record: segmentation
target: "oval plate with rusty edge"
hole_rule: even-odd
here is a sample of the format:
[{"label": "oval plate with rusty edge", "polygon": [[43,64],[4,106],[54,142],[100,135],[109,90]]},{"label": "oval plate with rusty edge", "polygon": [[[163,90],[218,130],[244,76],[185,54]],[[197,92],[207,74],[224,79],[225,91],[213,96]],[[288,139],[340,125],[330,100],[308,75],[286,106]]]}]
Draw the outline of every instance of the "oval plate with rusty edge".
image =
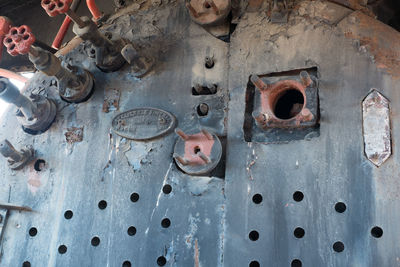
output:
[{"label": "oval plate with rusty edge", "polygon": [[112,130],[118,135],[125,138],[134,140],[143,141],[154,139],[158,137],[162,136],[168,133],[175,128],[176,124],[176,120],[175,116],[170,113],[160,109],[144,107],[145,108],[140,108],[134,109],[121,113],[114,118],[112,122]]}]

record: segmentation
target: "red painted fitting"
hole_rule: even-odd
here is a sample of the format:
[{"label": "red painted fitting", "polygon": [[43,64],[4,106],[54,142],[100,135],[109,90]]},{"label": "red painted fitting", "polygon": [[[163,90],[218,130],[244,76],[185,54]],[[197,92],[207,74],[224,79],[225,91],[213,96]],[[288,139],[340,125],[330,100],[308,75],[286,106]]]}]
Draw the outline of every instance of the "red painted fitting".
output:
[{"label": "red painted fitting", "polygon": [[55,38],[52,44],[52,47],[56,49],[59,49],[66,34],[71,23],[71,19],[67,16],[66,16]]},{"label": "red painted fitting", "polygon": [[102,12],[100,11],[95,3],[95,0],[86,0],[86,1],[88,8],[90,11],[95,21],[96,20],[97,20],[102,17]]},{"label": "red painted fitting", "polygon": [[3,44],[7,47],[7,51],[10,55],[15,56],[19,54],[26,54],[29,52],[31,45],[36,41],[35,37],[32,33],[31,29],[27,26],[23,25],[19,27],[14,27],[10,28],[8,33],[5,37],[3,41]]},{"label": "red painted fitting", "polygon": [[44,8],[48,15],[52,17],[57,16],[57,15],[66,13],[68,11],[73,0],[42,0],[41,3],[42,7]]},{"label": "red painted fitting", "polygon": [[[11,26],[11,21],[7,18],[3,16],[0,16],[0,42],[2,43],[6,34],[8,33]],[[4,46],[0,45],[0,61],[2,55],[3,47]]]}]

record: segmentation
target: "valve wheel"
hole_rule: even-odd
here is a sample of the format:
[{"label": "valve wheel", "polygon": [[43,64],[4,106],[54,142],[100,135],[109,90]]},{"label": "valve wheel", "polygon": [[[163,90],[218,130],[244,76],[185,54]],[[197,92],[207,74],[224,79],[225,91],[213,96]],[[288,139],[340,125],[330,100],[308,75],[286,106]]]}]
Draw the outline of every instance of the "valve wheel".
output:
[{"label": "valve wheel", "polygon": [[44,8],[48,15],[52,17],[57,16],[57,15],[66,13],[69,9],[71,4],[72,4],[72,0],[42,0],[41,3],[42,7]]},{"label": "valve wheel", "polygon": [[36,41],[35,37],[32,33],[31,28],[25,25],[23,25],[19,27],[11,27],[8,33],[5,37],[3,41],[4,45],[7,47],[7,51],[10,55],[15,56],[19,54],[26,54],[29,52],[31,45]]}]

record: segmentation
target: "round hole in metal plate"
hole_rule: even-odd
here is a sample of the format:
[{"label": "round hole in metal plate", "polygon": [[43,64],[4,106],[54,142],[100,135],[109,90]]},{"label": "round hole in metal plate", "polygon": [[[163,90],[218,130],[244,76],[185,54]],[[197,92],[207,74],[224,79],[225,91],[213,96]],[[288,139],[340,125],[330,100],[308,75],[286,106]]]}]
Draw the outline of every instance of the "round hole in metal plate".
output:
[{"label": "round hole in metal plate", "polygon": [[255,241],[259,239],[259,233],[257,231],[253,230],[249,233],[249,239],[253,241]]},{"label": "round hole in metal plate", "polygon": [[301,260],[297,259],[294,259],[291,263],[291,267],[302,267],[302,263]]},{"label": "round hole in metal plate", "polygon": [[131,267],[131,262],[129,261],[124,261],[122,265],[122,267]]},{"label": "round hole in metal plate", "polygon": [[371,234],[373,237],[378,238],[382,237],[383,233],[383,232],[382,228],[381,228],[377,226],[373,227],[371,230]]},{"label": "round hole in metal plate", "polygon": [[263,198],[261,194],[257,194],[253,195],[252,199],[255,204],[260,204],[262,202]]},{"label": "round hole in metal plate", "polygon": [[99,200],[98,207],[98,208],[102,210],[106,208],[107,206],[107,202],[105,200],[101,200],[100,202]]},{"label": "round hole in metal plate", "polygon": [[167,262],[165,257],[163,256],[161,256],[157,258],[157,265],[160,266],[164,266],[166,263]]},{"label": "round hole in metal plate", "polygon": [[164,194],[170,194],[172,190],[172,186],[168,184],[167,184],[163,186],[163,190],[162,188]]},{"label": "round hole in metal plate", "polygon": [[37,232],[37,228],[33,227],[29,229],[29,235],[32,237],[36,236],[38,231]]},{"label": "round hole in metal plate", "polygon": [[249,267],[260,267],[260,263],[257,261],[251,261],[249,265]]},{"label": "round hole in metal plate", "polygon": [[127,231],[128,235],[130,236],[134,236],[135,235],[137,230],[136,229],[134,226],[130,226]]},{"label": "round hole in metal plate", "polygon": [[73,217],[73,212],[70,210],[66,210],[68,211],[65,211],[64,215],[65,219],[69,220],[70,219]]},{"label": "round hole in metal plate", "polygon": [[139,194],[137,193],[132,193],[130,197],[130,200],[133,202],[137,202],[139,199]]},{"label": "round hole in metal plate", "polygon": [[100,243],[100,238],[96,236],[94,237],[93,237],[91,241],[91,245],[95,247],[99,245]]},{"label": "round hole in metal plate", "polygon": [[293,199],[297,202],[299,202],[303,200],[304,196],[304,194],[300,191],[296,191],[293,195]]},{"label": "round hole in metal plate", "polygon": [[333,249],[334,251],[339,253],[343,251],[344,251],[344,244],[340,241],[338,241],[333,244]]},{"label": "round hole in metal plate", "polygon": [[294,231],[294,235],[296,238],[300,238],[304,237],[305,233],[304,229],[300,227],[297,227]]},{"label": "round hole in metal plate", "polygon": [[346,204],[342,202],[337,202],[335,205],[335,209],[338,213],[342,213],[345,212],[346,208]]},{"label": "round hole in metal plate", "polygon": [[58,249],[58,252],[61,254],[65,254],[67,251],[67,246],[63,245],[60,245]]}]

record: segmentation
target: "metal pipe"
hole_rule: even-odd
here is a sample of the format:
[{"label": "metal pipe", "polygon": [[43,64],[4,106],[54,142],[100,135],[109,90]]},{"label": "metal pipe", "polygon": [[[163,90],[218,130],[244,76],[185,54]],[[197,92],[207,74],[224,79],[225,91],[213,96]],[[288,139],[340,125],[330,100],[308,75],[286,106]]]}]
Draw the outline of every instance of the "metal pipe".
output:
[{"label": "metal pipe", "polygon": [[96,20],[97,20],[102,17],[102,13],[98,8],[95,2],[95,0],[86,0],[86,1],[88,8],[90,11],[95,21]]}]

